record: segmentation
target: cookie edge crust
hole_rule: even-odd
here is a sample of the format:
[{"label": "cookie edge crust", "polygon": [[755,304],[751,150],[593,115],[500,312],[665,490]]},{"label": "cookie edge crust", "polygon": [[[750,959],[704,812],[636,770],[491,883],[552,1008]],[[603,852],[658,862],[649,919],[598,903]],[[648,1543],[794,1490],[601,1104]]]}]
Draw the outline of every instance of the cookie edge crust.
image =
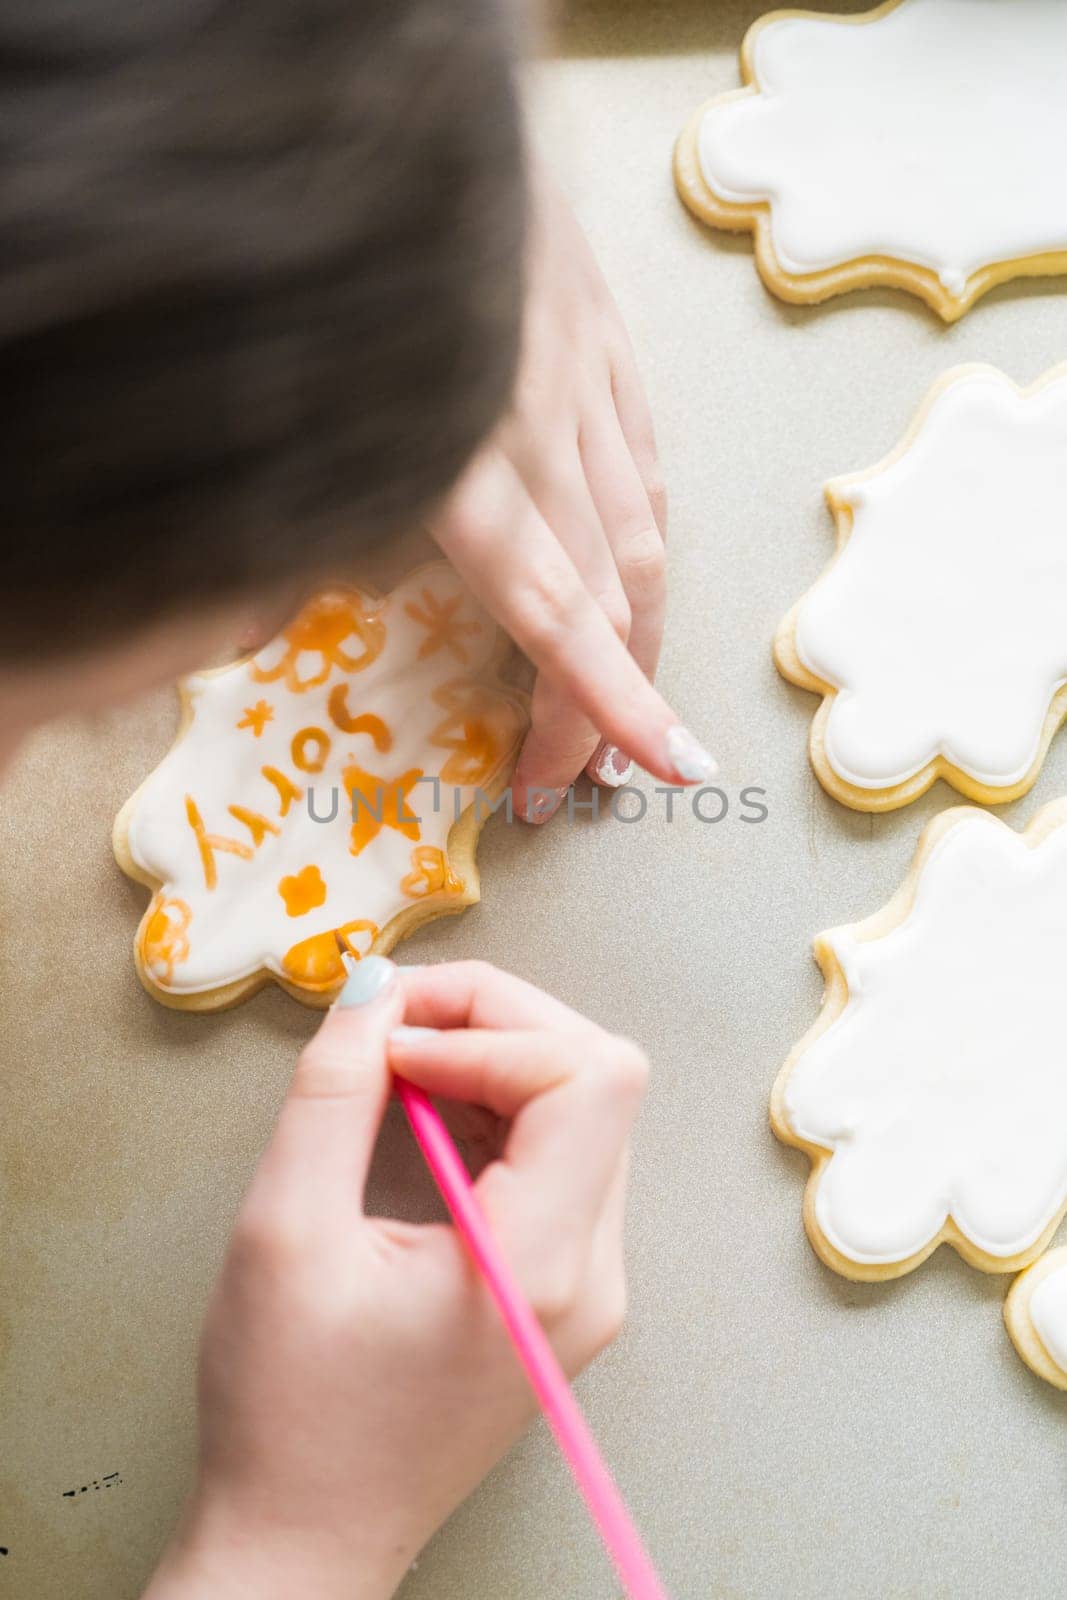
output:
[{"label": "cookie edge crust", "polygon": [[913,905],[921,876],[932,852],[951,830],[972,817],[982,817],[987,825],[1006,829],[1033,849],[1058,828],[1067,825],[1067,796],[1042,807],[1021,833],[996,816],[973,806],[955,806],[937,815],[922,829],[912,861],[900,886],[885,906],[864,920],[819,933],[813,943],[813,953],[823,975],[825,987],[820,1013],[811,1027],[789,1053],[773,1085],[770,1104],[771,1129],[780,1142],[805,1152],[812,1164],[804,1191],[802,1215],[809,1242],[820,1260],[838,1274],[853,1281],[878,1282],[905,1276],[923,1263],[943,1242],[953,1247],[969,1265],[989,1274],[1016,1274],[1042,1257],[1067,1211],[1066,1201],[1031,1246],[1007,1258],[984,1252],[962,1233],[951,1216],[921,1249],[895,1262],[859,1263],[838,1250],[822,1232],[816,1214],[816,1200],[822,1176],[834,1152],[803,1138],[791,1128],[784,1101],[793,1068],[818,1037],[841,1015],[849,997],[847,980],[830,943],[836,934],[846,932],[864,942],[884,937],[905,920]]},{"label": "cookie edge crust", "polygon": [[1067,1247],[1062,1246],[1050,1251],[1019,1275],[1009,1289],[1003,1308],[1005,1325],[1016,1352],[1034,1374],[1058,1389],[1067,1392],[1067,1372],[1054,1360],[1041,1339],[1031,1317],[1030,1305],[1033,1293],[1043,1279],[1058,1268],[1067,1265]]},{"label": "cookie edge crust", "polygon": [[[244,977],[199,992],[181,993],[162,988],[145,969],[141,956],[141,942],[155,895],[164,889],[164,883],[136,862],[129,847],[129,827],[141,794],[159,766],[182,741],[193,723],[192,701],[184,679],[177,682],[180,710],[178,725],[169,748],[121,807],[112,829],[112,848],[117,864],[126,876],[150,889],[150,898],[133,935],[134,966],[141,984],[151,997],[169,1009],[208,1014],[230,1009],[273,983],[306,1007],[323,1010],[332,1006],[344,984],[344,978],[325,990],[308,989],[263,966]],[[479,816],[473,803],[449,829],[445,847],[448,860],[464,883],[460,894],[437,891],[402,909],[384,925],[364,954],[387,955],[404,939],[429,922],[464,911],[481,900],[477,850],[481,831],[492,812]],[[496,622],[497,643],[479,682],[506,698],[520,714],[521,725],[515,740],[481,790],[494,804],[505,791],[529,720],[529,696],[502,678],[503,670],[515,648]],[[440,569],[448,563],[432,561],[420,564],[383,595],[372,585],[344,583],[382,605],[400,585]],[[216,676],[239,669],[253,658],[254,652],[220,666],[195,673],[199,678]]]},{"label": "cookie edge crust", "polygon": [[781,266],[773,246],[770,201],[732,202],[721,199],[707,184],[698,159],[698,136],[703,117],[714,106],[762,91],[755,70],[755,50],[760,31],[770,24],[789,19],[814,20],[854,26],[878,21],[902,4],[904,0],[888,0],[867,12],[845,16],[805,9],[778,9],[758,18],[745,34],[740,51],[740,69],[743,87],[713,96],[694,113],[676,141],[673,163],[675,186],[682,201],[697,219],[718,230],[753,233],[756,268],[766,288],[787,304],[812,305],[855,290],[877,288],[899,289],[921,299],[948,324],[959,320],[982,296],[1001,284],[1020,278],[1061,276],[1067,272],[1067,245],[1062,250],[1041,252],[987,264],[968,276],[961,295],[950,295],[933,269],[891,256],[874,255],[856,258],[811,273],[793,274]]},{"label": "cookie edge crust", "polygon": [[970,774],[939,753],[912,775],[894,784],[869,789],[855,785],[838,775],[826,754],[826,727],[838,689],[812,672],[799,657],[796,641],[796,629],[801,609],[827,577],[847,546],[853,527],[853,509],[845,502],[851,488],[880,476],[897,463],[915,443],[936,401],[955,384],[980,377],[993,377],[1008,384],[1021,398],[1028,398],[1053,383],[1067,378],[1067,361],[1050,368],[1029,385],[1020,385],[990,363],[966,363],[948,369],[932,384],[900,440],[887,455],[870,468],[829,480],[824,486],[824,496],[835,521],[835,547],[829,561],[778,626],[773,641],[773,658],[780,675],[795,686],[823,697],[810,726],[808,749],[811,766],[823,789],[842,804],[856,811],[880,813],[898,809],[920,798],[940,777],[966,799],[985,805],[1005,805],[1025,795],[1037,781],[1054,737],[1067,717],[1067,682],[1053,692],[1044,719],[1034,760],[1023,776],[1007,786],[990,785]]}]

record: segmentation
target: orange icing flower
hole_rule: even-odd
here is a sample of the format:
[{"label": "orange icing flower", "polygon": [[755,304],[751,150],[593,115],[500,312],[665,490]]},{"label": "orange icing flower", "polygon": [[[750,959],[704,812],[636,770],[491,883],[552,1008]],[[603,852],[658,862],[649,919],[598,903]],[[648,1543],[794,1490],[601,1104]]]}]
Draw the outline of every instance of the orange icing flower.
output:
[{"label": "orange icing flower", "polygon": [[430,589],[423,588],[420,595],[421,607],[413,602],[407,603],[404,608],[407,615],[428,630],[419,650],[418,659],[425,659],[444,647],[463,665],[470,660],[467,649],[461,638],[479,634],[482,627],[474,620],[462,620],[457,614],[464,601],[463,594],[455,594],[442,604]]},{"label": "orange icing flower", "polygon": [[273,720],[273,707],[267,702],[261,699],[253,706],[245,708],[244,715],[235,725],[238,730],[245,729],[251,729],[254,737],[259,738],[262,734],[267,723]]},{"label": "orange icing flower", "polygon": [[423,774],[422,769],[414,767],[394,780],[382,779],[355,765],[345,767],[342,777],[352,805],[351,853],[356,856],[376,837],[383,827],[390,827],[416,842],[420,837],[420,826],[418,818],[406,810],[407,797]]},{"label": "orange icing flower", "polygon": [[316,991],[328,990],[344,979],[346,970],[342,958],[342,946],[358,959],[367,952],[379,934],[378,926],[371,921],[358,920],[313,936],[294,945],[286,952],[281,964],[286,976],[302,987]]},{"label": "orange icing flower", "polygon": [[325,902],[327,890],[319,866],[312,864],[301,869],[298,873],[281,878],[277,889],[285,903],[289,917],[299,917],[320,906]]},{"label": "orange icing flower", "polygon": [[450,894],[461,894],[465,887],[463,881],[454,873],[444,851],[436,847],[418,846],[413,851],[411,857],[413,871],[400,882],[401,891],[410,898],[421,899],[432,893],[443,892]]},{"label": "orange icing flower", "polygon": [[158,982],[165,984],[172,979],[174,967],[187,959],[189,952],[188,928],[192,919],[192,911],[187,902],[176,897],[165,898],[160,895],[155,899],[145,920],[141,937],[141,955],[144,966]]},{"label": "orange icing flower", "polygon": [[334,666],[347,673],[363,670],[379,656],[385,644],[385,624],[379,615],[363,609],[356,594],[335,592],[321,594],[307,604],[283,632],[284,650],[280,660],[273,666],[263,666],[254,658],[249,665],[250,675],[255,682],[268,683],[281,679],[292,693],[302,693],[326,682]]}]

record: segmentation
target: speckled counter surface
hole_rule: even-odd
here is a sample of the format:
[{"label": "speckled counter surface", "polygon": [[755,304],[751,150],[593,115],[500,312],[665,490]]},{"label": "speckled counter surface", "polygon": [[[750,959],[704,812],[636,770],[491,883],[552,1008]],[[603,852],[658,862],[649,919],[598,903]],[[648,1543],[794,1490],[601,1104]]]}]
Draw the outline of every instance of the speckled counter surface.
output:
[{"label": "speckled counter surface", "polygon": [[[495,823],[483,839],[484,904],[419,936],[408,949],[421,960],[485,954],[648,1045],[656,1070],[636,1142],[629,1239],[633,1305],[625,1337],[581,1382],[581,1396],[675,1596],[767,1599],[1058,1596],[1064,1592],[1067,1401],[1030,1375],[1012,1352],[999,1316],[1006,1281],[980,1276],[944,1250],[908,1280],[878,1288],[840,1282],[817,1263],[800,1229],[803,1158],[777,1147],[766,1126],[767,1095],[783,1055],[818,1009],[812,933],[877,908],[901,879],[922,822],[952,799],[942,786],[890,818],[850,815],[824,796],[808,771],[804,743],[815,700],[779,682],[768,654],[774,623],[824,563],[833,533],[820,496],[825,477],[871,464],[896,441],[933,377],[955,361],[986,359],[1025,382],[1067,355],[1067,292],[1044,284],[999,289],[950,330],[904,295],[865,293],[810,311],[779,306],[758,284],[748,242],[704,233],[677,203],[670,181],[671,141],[691,107],[736,81],[736,47],[755,5],[603,4],[566,19],[559,58],[538,69],[533,121],[565,180],[626,314],[655,408],[672,499],[670,624],[661,680],[676,706],[720,755],[731,811],[715,826],[651,807],[644,822],[558,823],[540,835]],[[169,743],[174,700],[163,693],[90,727],[49,729],[29,745],[4,791],[0,901],[3,1077],[0,1314],[0,1593],[31,1600],[133,1600],[176,1513],[193,1457],[192,1371],[198,1323],[230,1222],[312,1017],[277,992],[212,1021],[165,1013],[139,990],[128,947],[144,896],[112,866],[107,838],[114,810]],[[425,1553],[403,1591],[404,1600],[611,1600],[619,1594],[543,1428],[525,1440]],[[402,1125],[390,1123],[377,1169],[376,1201],[411,1211],[427,1203],[426,1183]],[[1067,788],[1067,736],[1061,735],[1032,794],[1005,814],[1019,822]],[[741,823],[735,797],[746,784],[766,788],[767,820]]]}]

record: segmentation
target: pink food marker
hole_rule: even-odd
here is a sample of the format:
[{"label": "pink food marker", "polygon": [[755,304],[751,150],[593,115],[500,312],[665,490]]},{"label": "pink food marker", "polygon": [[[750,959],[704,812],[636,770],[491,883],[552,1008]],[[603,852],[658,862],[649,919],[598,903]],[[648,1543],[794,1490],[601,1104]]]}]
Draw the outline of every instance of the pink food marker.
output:
[{"label": "pink food marker", "polygon": [[596,1527],[631,1600],[667,1600],[666,1593],[547,1338],[492,1235],[468,1171],[442,1119],[425,1092],[397,1076],[394,1083],[416,1139],[461,1235],[488,1285],[535,1394],[581,1492]]}]

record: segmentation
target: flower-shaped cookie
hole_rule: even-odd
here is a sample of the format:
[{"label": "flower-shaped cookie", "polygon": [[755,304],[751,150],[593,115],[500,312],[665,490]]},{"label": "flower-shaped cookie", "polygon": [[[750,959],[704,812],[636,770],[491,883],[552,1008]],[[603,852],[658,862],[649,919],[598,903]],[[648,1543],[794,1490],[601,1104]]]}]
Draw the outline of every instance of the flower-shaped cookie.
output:
[{"label": "flower-shaped cookie", "polygon": [[1022,836],[987,812],[961,806],[942,813],[924,831],[910,873],[892,902],[866,921],[821,934],[814,948],[827,985],[821,1016],[779,1074],[772,1098],[772,1125],[779,1138],[804,1150],[814,1163],[804,1202],[804,1221],[815,1251],[834,1270],[856,1279],[890,1278],[911,1271],[945,1240],[983,1271],[1008,1273],[1028,1264],[1043,1252],[1067,1207],[1067,1036],[1063,1024],[1063,976],[1067,968],[1067,800],[1045,807]]},{"label": "flower-shaped cookie", "polygon": [[1053,735],[1067,711],[1067,365],[1054,369],[1031,389],[1021,391],[993,367],[971,366],[950,370],[933,389],[901,445],[878,466],[825,486],[837,524],[837,553],[824,574],[783,622],[775,642],[776,663],[788,679],[825,697],[811,728],[810,753],[816,773],[826,790],[852,808],[881,812],[908,803],[941,777],[969,797],[989,804],[1013,800],[1033,785]]},{"label": "flower-shaped cookie", "polygon": [[1067,273],[1067,189],[1062,180],[1063,151],[1067,146],[1067,6],[1055,0],[891,0],[867,13],[843,18],[786,10],[762,17],[747,33],[740,53],[744,89],[717,96],[697,113],[678,141],[674,172],[681,197],[696,215],[717,228],[754,231],[759,272],[769,288],[785,300],[808,304],[854,288],[888,284],[910,290],[951,322],[996,284],[1014,277]]},{"label": "flower-shaped cookie", "polygon": [[1036,1374],[1060,1389],[1067,1390],[1067,1246],[1049,1252],[1017,1278],[1005,1300],[1004,1317],[1010,1336],[1020,1356]]},{"label": "flower-shaped cookie", "polygon": [[416,571],[384,600],[365,590],[336,587],[312,598],[280,636],[251,658],[188,678],[181,685],[184,716],[176,744],[123,809],[115,825],[115,850],[123,869],[155,890],[134,942],[138,970],[148,990],[166,1004],[204,1010],[232,1004],[272,978],[308,1004],[327,1004],[345,979],[342,954],[382,953],[426,919],[463,908],[479,898],[474,855],[478,831],[506,783],[526,722],[525,699],[498,682],[496,668],[507,647],[496,627],[445,562]]}]

